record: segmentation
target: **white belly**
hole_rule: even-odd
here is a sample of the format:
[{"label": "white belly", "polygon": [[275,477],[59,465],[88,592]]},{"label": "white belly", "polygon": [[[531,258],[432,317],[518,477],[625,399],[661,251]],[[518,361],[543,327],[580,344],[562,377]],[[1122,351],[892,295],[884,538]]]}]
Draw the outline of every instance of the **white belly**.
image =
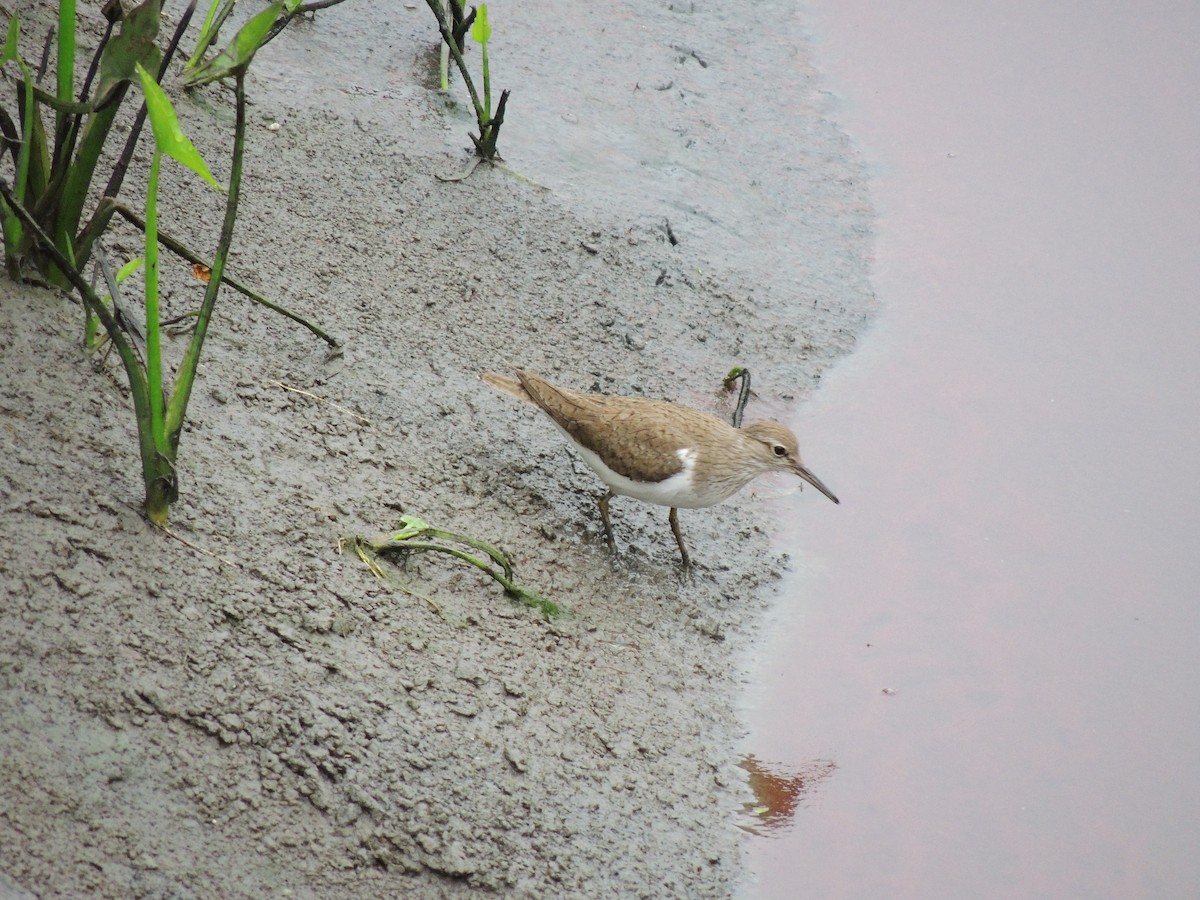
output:
[{"label": "white belly", "polygon": [[692,480],[696,454],[695,450],[685,449],[677,452],[683,467],[681,471],[659,482],[639,482],[617,473],[604,464],[595,453],[581,446],[577,446],[580,455],[614,493],[646,502],[677,508],[695,508],[710,505],[697,496]]}]

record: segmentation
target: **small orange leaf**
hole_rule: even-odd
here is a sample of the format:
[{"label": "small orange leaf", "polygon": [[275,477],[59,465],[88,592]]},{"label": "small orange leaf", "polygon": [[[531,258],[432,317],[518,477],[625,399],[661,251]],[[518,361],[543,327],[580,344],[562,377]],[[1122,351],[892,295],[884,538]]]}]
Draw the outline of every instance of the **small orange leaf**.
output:
[{"label": "small orange leaf", "polygon": [[210,282],[211,272],[211,268],[201,263],[197,263],[193,265],[192,271],[193,277],[205,283]]}]

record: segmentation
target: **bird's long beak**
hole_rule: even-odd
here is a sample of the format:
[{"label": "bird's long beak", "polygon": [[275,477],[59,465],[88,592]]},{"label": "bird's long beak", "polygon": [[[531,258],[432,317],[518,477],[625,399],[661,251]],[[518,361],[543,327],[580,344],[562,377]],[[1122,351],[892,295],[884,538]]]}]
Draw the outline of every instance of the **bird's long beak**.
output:
[{"label": "bird's long beak", "polygon": [[793,466],[793,471],[802,479],[810,484],[826,496],[836,504],[840,503],[837,497],[813,473],[801,464],[797,463]]}]

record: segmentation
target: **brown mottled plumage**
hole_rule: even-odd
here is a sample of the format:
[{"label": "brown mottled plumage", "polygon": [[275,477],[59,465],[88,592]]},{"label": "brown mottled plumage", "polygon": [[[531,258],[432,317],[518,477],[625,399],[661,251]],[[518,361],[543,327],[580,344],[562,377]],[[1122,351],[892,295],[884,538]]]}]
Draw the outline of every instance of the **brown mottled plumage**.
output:
[{"label": "brown mottled plumage", "polygon": [[500,391],[541,408],[564,434],[575,443],[582,457],[610,488],[599,503],[607,541],[616,549],[608,517],[608,500],[617,494],[672,507],[669,518],[685,567],[691,563],[678,526],[677,508],[700,508],[726,500],[758,475],[770,471],[786,471],[800,476],[836,503],[838,499],[800,461],[796,438],[790,430],[775,422],[759,422],[737,429],[709,414],[659,400],[585,393],[558,387],[532,373],[516,370],[517,378],[486,372],[481,378]]}]

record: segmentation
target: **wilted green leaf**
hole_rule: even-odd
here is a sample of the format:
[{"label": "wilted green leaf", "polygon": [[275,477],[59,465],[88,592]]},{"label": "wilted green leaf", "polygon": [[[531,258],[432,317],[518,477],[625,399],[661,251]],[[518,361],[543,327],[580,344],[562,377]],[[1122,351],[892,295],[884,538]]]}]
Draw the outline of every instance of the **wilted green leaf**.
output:
[{"label": "wilted green leaf", "polygon": [[198,86],[223,78],[248,65],[285,8],[284,0],[277,0],[246,23],[226,48],[211,60],[198,66],[186,79],[187,86]]},{"label": "wilted green leaf", "polygon": [[157,71],[161,61],[161,52],[155,42],[158,34],[161,10],[161,0],[148,0],[128,13],[122,22],[120,30],[104,49],[100,65],[100,80],[94,96],[102,102],[118,83],[134,79],[138,64],[149,70]]},{"label": "wilted green leaf", "polygon": [[224,190],[211,174],[197,150],[183,132],[169,98],[148,72],[140,64],[135,67],[140,77],[155,140],[158,150],[199,174],[218,190]]},{"label": "wilted green leaf", "polygon": [[488,18],[488,12],[486,4],[480,4],[477,9],[476,13],[476,17],[472,26],[472,38],[478,43],[482,45],[486,44],[490,38],[491,34],[491,27]]}]

